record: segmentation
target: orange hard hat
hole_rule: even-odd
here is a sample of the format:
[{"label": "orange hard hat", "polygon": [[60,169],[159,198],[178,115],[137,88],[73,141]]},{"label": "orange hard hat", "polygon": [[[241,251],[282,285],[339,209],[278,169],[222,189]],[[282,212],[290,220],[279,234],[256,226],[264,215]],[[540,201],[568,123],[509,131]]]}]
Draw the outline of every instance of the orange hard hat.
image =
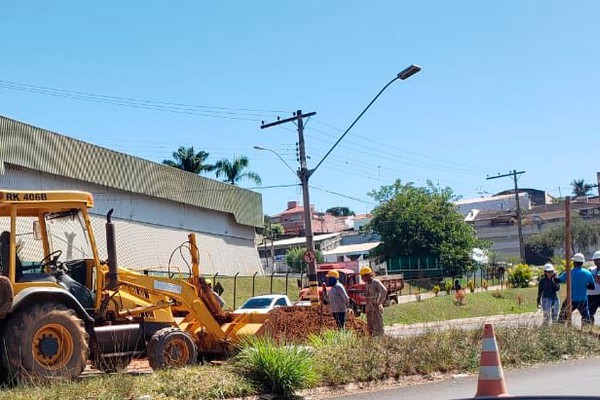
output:
[{"label": "orange hard hat", "polygon": [[334,270],[330,270],[326,275],[326,277],[332,277],[338,279],[339,279],[339,272]]}]

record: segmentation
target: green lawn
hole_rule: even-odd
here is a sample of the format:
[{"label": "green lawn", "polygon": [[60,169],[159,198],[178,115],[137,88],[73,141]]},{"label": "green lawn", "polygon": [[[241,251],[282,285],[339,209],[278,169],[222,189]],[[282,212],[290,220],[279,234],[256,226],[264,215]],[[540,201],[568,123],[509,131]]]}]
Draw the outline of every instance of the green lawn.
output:
[{"label": "green lawn", "polygon": [[467,292],[463,305],[457,305],[454,293],[448,296],[440,296],[418,302],[399,304],[386,308],[384,312],[384,324],[389,325],[397,323],[406,324],[475,317],[530,312],[537,310],[536,300],[537,287],[521,289],[503,289],[501,298],[494,297],[495,290],[472,293]]}]

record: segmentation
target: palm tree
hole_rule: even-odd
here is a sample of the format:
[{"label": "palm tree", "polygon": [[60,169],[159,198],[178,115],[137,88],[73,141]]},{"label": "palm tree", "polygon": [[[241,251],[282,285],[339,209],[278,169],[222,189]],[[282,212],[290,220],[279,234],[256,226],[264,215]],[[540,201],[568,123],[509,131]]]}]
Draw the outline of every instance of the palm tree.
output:
[{"label": "palm tree", "polygon": [[247,179],[252,181],[258,185],[262,183],[260,176],[253,172],[243,172],[248,166],[249,162],[247,157],[243,156],[234,159],[232,163],[226,159],[222,159],[215,164],[216,173],[216,177],[226,177],[223,181],[234,185],[242,179]]},{"label": "palm tree", "polygon": [[163,164],[197,174],[199,174],[215,170],[216,166],[209,164],[204,164],[209,155],[209,153],[202,151],[195,153],[193,145],[187,148],[180,146],[177,151],[172,153],[173,160],[163,160]]},{"label": "palm tree", "polygon": [[575,178],[571,183],[571,185],[573,190],[573,194],[577,197],[583,196],[587,196],[592,189],[594,187],[590,184],[585,183],[584,179],[576,180]]}]

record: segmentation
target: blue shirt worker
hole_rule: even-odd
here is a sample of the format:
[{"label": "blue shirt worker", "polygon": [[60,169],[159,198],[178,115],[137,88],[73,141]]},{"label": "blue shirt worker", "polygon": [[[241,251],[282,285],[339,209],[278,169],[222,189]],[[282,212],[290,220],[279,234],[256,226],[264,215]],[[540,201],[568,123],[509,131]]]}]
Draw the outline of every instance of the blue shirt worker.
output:
[{"label": "blue shirt worker", "polygon": [[343,285],[339,281],[339,271],[331,270],[326,274],[327,284],[331,289],[328,291],[324,289],[322,294],[324,298],[329,304],[331,311],[339,329],[343,329],[345,325],[345,321],[346,311],[349,305],[349,298]]},{"label": "blue shirt worker", "polygon": [[588,303],[590,315],[593,324],[594,324],[595,316],[596,312],[600,306],[600,250],[594,253],[592,257],[594,264],[589,270],[594,278],[595,282],[595,290],[588,290]]},{"label": "blue shirt worker", "polygon": [[[585,261],[584,255],[580,253],[576,253],[572,259],[574,267],[571,271],[571,311],[577,309],[581,316],[583,324],[592,324],[588,306],[587,290],[593,290],[595,287],[594,279],[591,272],[582,268]],[[559,320],[559,322],[564,322],[566,319],[566,314],[567,300],[562,304]],[[562,272],[559,277],[560,282],[566,282],[566,272]]]}]

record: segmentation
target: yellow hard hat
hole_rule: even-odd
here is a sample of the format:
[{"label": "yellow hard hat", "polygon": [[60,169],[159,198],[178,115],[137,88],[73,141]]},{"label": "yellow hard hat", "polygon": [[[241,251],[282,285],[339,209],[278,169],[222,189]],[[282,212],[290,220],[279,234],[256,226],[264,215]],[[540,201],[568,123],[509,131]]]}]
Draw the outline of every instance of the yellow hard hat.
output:
[{"label": "yellow hard hat", "polygon": [[326,277],[332,277],[338,279],[339,279],[339,272],[334,270],[330,270],[326,275]]},{"label": "yellow hard hat", "polygon": [[212,285],[213,283],[211,279],[205,279],[205,284],[208,285]]},{"label": "yellow hard hat", "polygon": [[363,276],[372,274],[373,272],[370,267],[362,267],[360,270],[360,275]]}]

